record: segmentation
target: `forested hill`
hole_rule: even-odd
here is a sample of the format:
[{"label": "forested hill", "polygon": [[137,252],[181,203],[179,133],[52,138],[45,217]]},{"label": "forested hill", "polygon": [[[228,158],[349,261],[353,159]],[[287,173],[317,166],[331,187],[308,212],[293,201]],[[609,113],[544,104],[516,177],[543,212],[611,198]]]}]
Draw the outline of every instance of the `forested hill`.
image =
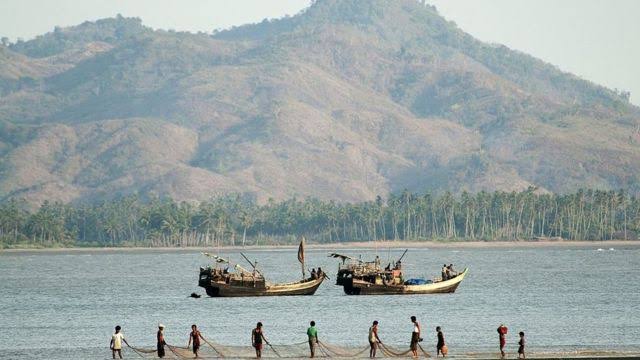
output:
[{"label": "forested hill", "polygon": [[45,200],[67,203],[99,200],[134,195],[143,200],[158,197],[195,201],[233,192],[256,198],[263,205],[268,199],[285,200],[294,196],[343,201],[369,200],[405,189],[441,194],[445,191],[521,190],[533,185],[542,191],[570,193],[580,188],[621,189],[636,195],[640,189],[640,110],[628,103],[628,95],[583,80],[525,54],[478,41],[441,17],[434,8],[413,0],[319,0],[296,16],[239,27],[211,35],[150,30],[137,19],[117,17],[55,30],[29,41],[0,45],[0,199],[24,199],[35,208]]}]

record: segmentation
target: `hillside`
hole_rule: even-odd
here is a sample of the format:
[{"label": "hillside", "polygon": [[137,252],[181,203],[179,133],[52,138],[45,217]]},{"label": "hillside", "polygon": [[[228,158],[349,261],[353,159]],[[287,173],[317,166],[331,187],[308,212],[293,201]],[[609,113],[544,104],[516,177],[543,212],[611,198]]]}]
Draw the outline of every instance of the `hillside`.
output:
[{"label": "hillside", "polygon": [[616,92],[573,76],[528,55],[478,41],[441,17],[435,9],[413,0],[319,0],[297,16],[235,28],[212,35],[157,31],[143,27],[140,20],[118,17],[56,30],[30,41],[0,47],[0,199],[23,198],[34,204],[47,200],[76,201],[97,200],[135,193],[142,197],[169,196],[178,200],[203,200],[223,193],[244,193],[260,200],[310,196],[343,201],[368,200],[400,189],[442,191],[518,190],[533,186],[549,192],[570,192],[582,187],[640,192],[640,110]]}]

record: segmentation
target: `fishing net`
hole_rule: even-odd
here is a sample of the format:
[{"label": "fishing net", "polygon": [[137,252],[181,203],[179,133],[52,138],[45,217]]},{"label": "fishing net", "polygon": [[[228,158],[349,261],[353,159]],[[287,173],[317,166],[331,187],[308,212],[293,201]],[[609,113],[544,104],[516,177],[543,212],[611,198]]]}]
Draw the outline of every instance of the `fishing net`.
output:
[{"label": "fishing net", "polygon": [[[203,338],[198,354],[199,358],[205,359],[220,358],[228,358],[232,359],[243,358],[256,358],[255,348],[248,346],[230,346],[215,343],[205,338]],[[320,342],[316,345],[315,352],[315,356],[321,358],[367,358],[369,355],[369,345],[361,347],[347,347],[330,344],[324,342]],[[309,345],[307,341],[298,343],[285,345],[276,344],[264,345],[262,351],[262,357],[267,358],[309,358]],[[191,359],[195,356],[191,348],[169,345],[165,346],[166,359]],[[391,357],[412,357],[411,350],[400,350],[384,344],[379,344],[378,349],[378,356]],[[140,358],[157,358],[157,350],[149,348],[142,348],[130,346],[131,350],[137,354]],[[420,347],[419,354],[425,357],[430,357],[430,355]]]}]

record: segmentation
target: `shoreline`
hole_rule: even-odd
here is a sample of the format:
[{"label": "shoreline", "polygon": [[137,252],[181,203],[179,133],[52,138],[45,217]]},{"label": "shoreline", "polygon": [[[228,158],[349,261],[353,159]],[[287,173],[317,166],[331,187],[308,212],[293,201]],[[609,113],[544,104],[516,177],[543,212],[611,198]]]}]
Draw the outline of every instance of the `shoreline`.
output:
[{"label": "shoreline", "polygon": [[[626,240],[584,241],[569,241],[563,240],[561,241],[455,241],[450,242],[430,241],[387,241],[353,242],[321,244],[306,244],[306,249],[342,249],[407,248],[468,249],[523,248],[576,248],[580,247],[613,248],[622,246],[631,247],[640,247],[640,241]],[[213,249],[228,250],[278,250],[297,249],[299,245],[250,245],[252,246],[190,247],[73,247],[39,248],[20,248],[0,249],[0,253],[42,253],[71,252],[107,252],[150,251],[164,252],[169,251],[209,251]]]},{"label": "shoreline", "polygon": [[[638,350],[611,350],[580,349],[576,350],[535,350],[526,352],[527,359],[546,360],[579,359],[596,359],[601,360],[636,359],[640,357]],[[50,357],[54,359],[64,359],[72,357],[79,352],[84,352],[86,358],[105,358],[112,354],[103,347],[71,348],[66,347],[59,353],[60,357]],[[474,351],[467,349],[450,352],[446,358],[475,360],[490,359],[500,359],[499,351],[483,350]],[[227,356],[223,358],[232,359],[247,359],[246,355],[254,351],[252,347],[240,345],[244,354]],[[25,350],[1,349],[10,358],[22,358],[25,354]],[[211,350],[208,346],[201,349],[202,359],[220,358],[217,353],[207,356],[207,352]],[[51,348],[36,348],[27,350],[26,354],[33,354],[28,350],[35,350],[38,355],[45,353],[50,354]],[[367,357],[362,355],[356,357],[335,355],[330,358],[339,359],[362,359]],[[143,347],[135,347],[135,349],[154,352],[155,346],[148,344]],[[512,350],[506,352],[506,359],[517,359],[517,353]],[[125,355],[134,355],[136,351],[129,347],[125,347],[123,353]],[[270,352],[262,356],[266,359],[275,359],[279,357]],[[174,347],[180,354],[184,352],[191,354],[189,349]],[[290,359],[308,359],[308,356],[285,356]],[[434,351],[426,350],[430,358],[434,358]],[[361,349],[358,347],[348,347],[344,349],[355,350]],[[380,354],[377,358],[391,358]],[[165,349],[172,356],[171,350]],[[409,355],[401,358],[411,358]],[[104,354],[107,356],[101,356],[97,354]],[[281,344],[275,344],[277,348]],[[426,358],[421,354],[420,358]]]}]

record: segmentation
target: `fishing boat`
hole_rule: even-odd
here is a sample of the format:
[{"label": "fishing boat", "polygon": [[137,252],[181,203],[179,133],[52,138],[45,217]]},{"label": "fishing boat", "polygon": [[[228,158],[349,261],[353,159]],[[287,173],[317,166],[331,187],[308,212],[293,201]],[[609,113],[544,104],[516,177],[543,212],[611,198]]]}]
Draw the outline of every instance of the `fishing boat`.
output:
[{"label": "fishing boat", "polygon": [[436,278],[430,280],[418,279],[404,279],[402,271],[402,259],[407,251],[401,257],[392,267],[390,263],[387,267],[382,268],[378,257],[373,261],[367,262],[345,255],[333,253],[329,256],[341,259],[336,279],[336,285],[343,286],[344,292],[348,295],[400,295],[423,294],[454,293],[468,272],[467,268],[448,279]]},{"label": "fishing boat", "polygon": [[262,273],[258,270],[257,263],[251,261],[241,252],[242,257],[254,268],[250,271],[237,264],[232,264],[229,260],[214,254],[204,253],[204,255],[214,260],[214,265],[200,268],[199,286],[204,288],[207,294],[212,297],[237,297],[260,296],[280,296],[303,295],[313,295],[326,277],[324,273],[314,275],[310,277],[305,277],[304,264],[304,241],[301,241],[298,254],[298,258],[302,265],[302,279],[298,281],[285,283],[271,283],[267,281]]}]

